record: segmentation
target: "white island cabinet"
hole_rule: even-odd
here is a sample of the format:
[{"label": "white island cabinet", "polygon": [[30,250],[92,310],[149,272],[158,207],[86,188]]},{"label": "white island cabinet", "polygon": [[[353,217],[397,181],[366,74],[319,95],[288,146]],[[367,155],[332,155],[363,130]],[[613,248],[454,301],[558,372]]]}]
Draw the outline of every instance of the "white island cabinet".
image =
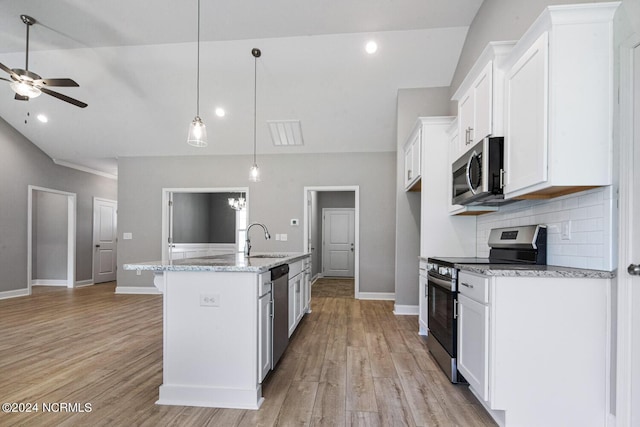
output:
[{"label": "white island cabinet", "polygon": [[160,387],[158,404],[172,405],[249,409],[258,409],[263,401],[261,383],[271,367],[271,342],[272,338],[271,317],[273,310],[270,274],[269,269],[283,264],[300,265],[310,254],[291,254],[266,257],[245,258],[241,253],[217,256],[135,264],[125,264],[124,269],[154,271],[156,275],[154,283],[163,294],[163,382]]},{"label": "white island cabinet", "polygon": [[500,271],[500,266],[467,266],[459,273],[458,326],[458,369],[468,382],[471,390],[501,427],[562,426],[600,427],[606,425],[607,407],[607,389],[610,376],[608,359],[611,294],[610,289],[612,273],[544,266],[534,267],[530,270],[504,268]]}]

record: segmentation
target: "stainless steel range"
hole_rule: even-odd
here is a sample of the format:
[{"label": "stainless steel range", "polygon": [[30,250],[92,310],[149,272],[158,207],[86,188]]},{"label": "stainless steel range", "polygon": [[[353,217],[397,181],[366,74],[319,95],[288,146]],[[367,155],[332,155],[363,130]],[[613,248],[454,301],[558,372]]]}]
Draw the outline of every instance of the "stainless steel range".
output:
[{"label": "stainless steel range", "polygon": [[492,229],[487,243],[491,249],[489,258],[466,258],[434,257],[428,258],[427,270],[428,276],[428,327],[427,346],[437,362],[453,383],[466,382],[457,370],[457,302],[458,285],[457,281],[458,273],[457,264],[533,264],[542,265],[546,264],[546,250],[547,242],[546,227],[539,225],[524,226]]}]

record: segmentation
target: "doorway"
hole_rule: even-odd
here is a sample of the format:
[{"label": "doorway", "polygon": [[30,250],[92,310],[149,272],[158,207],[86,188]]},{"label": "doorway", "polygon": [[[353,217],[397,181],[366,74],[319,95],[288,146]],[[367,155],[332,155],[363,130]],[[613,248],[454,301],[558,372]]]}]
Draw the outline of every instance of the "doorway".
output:
[{"label": "doorway", "polygon": [[117,202],[112,200],[98,198],[94,198],[93,203],[93,212],[94,216],[93,225],[93,244],[94,248],[93,263],[93,284],[108,282],[116,280],[117,247]]},{"label": "doorway", "polygon": [[47,188],[28,185],[28,204],[27,219],[28,223],[27,236],[27,282],[28,294],[32,295],[32,285],[65,286],[72,289],[75,285],[76,237],[76,194]]},{"label": "doorway", "polygon": [[[304,188],[304,213],[303,236],[303,249],[312,254],[312,275],[314,282],[324,276],[323,267],[323,259],[331,255],[324,255],[324,250],[322,242],[323,230],[323,209],[334,209],[346,211],[350,209],[353,213],[353,222],[351,228],[353,235],[347,246],[340,248],[335,257],[336,261],[341,262],[343,266],[329,271],[329,275],[334,275],[338,277],[353,276],[353,293],[356,298],[360,298],[359,267],[359,219],[360,215],[359,198],[359,186],[317,186]],[[345,272],[340,276],[338,270],[346,270],[348,258],[352,258],[353,270]],[[343,222],[347,222],[343,216]],[[350,228],[345,225],[345,229]]]}]

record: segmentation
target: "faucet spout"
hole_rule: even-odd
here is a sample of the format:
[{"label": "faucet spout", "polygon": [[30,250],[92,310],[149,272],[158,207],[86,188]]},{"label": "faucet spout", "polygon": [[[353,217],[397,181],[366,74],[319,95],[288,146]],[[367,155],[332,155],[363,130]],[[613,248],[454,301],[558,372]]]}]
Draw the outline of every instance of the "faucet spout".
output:
[{"label": "faucet spout", "polygon": [[248,257],[250,256],[251,244],[249,233],[250,229],[254,226],[261,226],[264,232],[265,240],[269,240],[270,239],[270,235],[267,228],[264,224],[260,223],[252,223],[247,227],[246,232],[246,238],[244,252],[245,256]]}]

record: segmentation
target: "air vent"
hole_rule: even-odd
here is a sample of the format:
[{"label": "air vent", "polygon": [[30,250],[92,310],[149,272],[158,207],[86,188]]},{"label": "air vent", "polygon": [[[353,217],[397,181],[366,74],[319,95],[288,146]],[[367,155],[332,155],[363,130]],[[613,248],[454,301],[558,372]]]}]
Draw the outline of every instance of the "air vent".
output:
[{"label": "air vent", "polygon": [[300,121],[298,120],[278,120],[274,121],[267,121],[274,146],[303,146],[303,140]]}]

